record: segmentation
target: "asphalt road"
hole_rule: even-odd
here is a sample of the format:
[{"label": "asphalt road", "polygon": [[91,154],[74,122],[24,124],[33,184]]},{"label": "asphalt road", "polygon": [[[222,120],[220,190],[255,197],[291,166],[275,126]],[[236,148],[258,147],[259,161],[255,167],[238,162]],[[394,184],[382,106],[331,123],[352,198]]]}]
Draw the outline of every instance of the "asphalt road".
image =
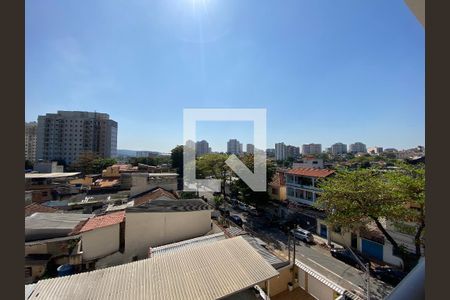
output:
[{"label": "asphalt road", "polygon": [[[298,242],[296,248],[296,259],[311,267],[331,280],[345,288],[363,296],[366,295],[367,285],[365,273],[331,256],[328,250],[323,248],[318,245],[308,245],[302,242]],[[287,251],[287,235],[277,228],[268,226],[267,220],[262,217],[254,217],[245,212],[227,205],[230,210],[230,214],[239,215],[244,222],[244,226],[251,229],[253,234],[267,242],[276,249]],[[370,277],[370,285],[371,299],[383,299],[392,291],[393,287],[375,278]]]}]

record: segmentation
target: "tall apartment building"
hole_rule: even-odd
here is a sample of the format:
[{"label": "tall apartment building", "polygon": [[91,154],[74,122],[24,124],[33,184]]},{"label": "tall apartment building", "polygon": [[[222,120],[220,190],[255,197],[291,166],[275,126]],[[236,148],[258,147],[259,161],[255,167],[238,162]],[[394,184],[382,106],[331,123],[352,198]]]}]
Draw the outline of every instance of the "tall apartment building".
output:
[{"label": "tall apartment building", "polygon": [[289,158],[296,158],[300,156],[300,148],[295,146],[289,145],[287,145],[286,150],[286,157]]},{"label": "tall apartment building", "polygon": [[286,160],[287,156],[287,149],[286,145],[282,142],[280,143],[276,143],[275,146],[275,156],[276,160],[281,160],[279,161]]},{"label": "tall apartment building", "polygon": [[44,116],[38,116],[36,158],[44,160],[63,160],[67,164],[71,164],[77,161],[83,153],[93,153],[103,158],[115,157],[117,154],[117,134],[118,126],[117,122],[110,119],[108,114],[104,113],[73,111],[59,111],[56,113],[49,113]]},{"label": "tall apartment building", "polygon": [[322,148],[321,144],[316,144],[312,143],[310,144],[303,144],[302,147],[302,153],[303,155],[312,154],[319,154],[322,152]]},{"label": "tall apartment building", "polygon": [[243,145],[236,139],[230,139],[227,143],[227,153],[231,154],[240,155],[243,153]]},{"label": "tall apartment building", "polygon": [[247,144],[246,147],[246,152],[249,154],[254,154],[255,150],[255,148],[253,144]]},{"label": "tall apartment building", "polygon": [[36,155],[37,133],[37,122],[28,122],[30,123],[25,123],[25,160],[27,160],[33,162],[36,160]]},{"label": "tall apartment building", "polygon": [[357,142],[353,144],[350,144],[349,148],[349,152],[354,153],[366,153],[367,151],[366,145],[360,142]]},{"label": "tall apartment building", "polygon": [[206,140],[204,140],[196,142],[196,156],[202,156],[202,155],[210,153],[210,149],[209,144]]},{"label": "tall apartment building", "polygon": [[331,153],[334,155],[344,154],[347,153],[347,145],[339,142],[334,144],[331,147]]},{"label": "tall apartment building", "polygon": [[275,149],[273,148],[268,148],[267,147],[266,152],[267,157],[275,157]]}]

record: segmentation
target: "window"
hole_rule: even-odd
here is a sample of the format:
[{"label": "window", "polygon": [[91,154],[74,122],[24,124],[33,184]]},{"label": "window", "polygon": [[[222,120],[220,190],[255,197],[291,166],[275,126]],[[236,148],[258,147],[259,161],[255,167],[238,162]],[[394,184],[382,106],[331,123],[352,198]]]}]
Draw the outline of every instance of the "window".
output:
[{"label": "window", "polygon": [[272,194],[274,195],[278,195],[278,189],[274,188],[272,188]]}]

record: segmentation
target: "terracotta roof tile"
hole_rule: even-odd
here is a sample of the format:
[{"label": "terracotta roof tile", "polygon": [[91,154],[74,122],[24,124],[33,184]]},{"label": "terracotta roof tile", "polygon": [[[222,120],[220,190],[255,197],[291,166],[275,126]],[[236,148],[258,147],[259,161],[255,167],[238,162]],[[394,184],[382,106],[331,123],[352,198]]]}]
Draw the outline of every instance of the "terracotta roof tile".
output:
[{"label": "terracotta roof tile", "polygon": [[29,216],[37,212],[44,213],[52,213],[61,212],[58,209],[46,206],[36,203],[32,203],[26,206],[25,207],[25,217]]},{"label": "terracotta roof tile", "polygon": [[286,172],[287,174],[296,175],[306,176],[319,178],[320,177],[326,177],[334,173],[336,171],[327,169],[309,168],[296,168],[290,170]]},{"label": "terracotta roof tile", "polygon": [[121,223],[124,220],[125,216],[125,212],[123,211],[119,211],[121,212],[117,212],[104,215],[96,216],[89,219],[85,222],[83,226],[79,229],[77,233],[80,233],[88,231],[99,228],[106,227],[112,225]]},{"label": "terracotta roof tile", "polygon": [[151,190],[151,191],[141,195],[141,196],[135,198],[134,201],[134,207],[139,206],[145,203],[147,203],[160,198],[163,197],[171,199],[176,200],[177,198],[174,194],[162,188],[157,188],[153,190]]}]

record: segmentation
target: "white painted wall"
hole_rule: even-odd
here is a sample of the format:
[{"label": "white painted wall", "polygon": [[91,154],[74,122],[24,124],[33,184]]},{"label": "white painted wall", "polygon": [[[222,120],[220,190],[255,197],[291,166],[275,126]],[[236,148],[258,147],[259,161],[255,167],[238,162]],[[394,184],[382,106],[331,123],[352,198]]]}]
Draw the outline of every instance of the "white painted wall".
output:
[{"label": "white painted wall", "polygon": [[120,238],[120,228],[119,224],[115,224],[110,226],[99,228],[89,231],[82,233],[83,256],[83,260],[90,260],[108,255],[115,252],[119,250]]},{"label": "white painted wall", "polygon": [[138,256],[138,258],[146,258],[148,254],[148,248],[184,240],[204,235],[211,230],[211,210],[202,210],[204,211],[182,212],[168,212],[164,213],[146,212],[127,212],[126,218],[125,235],[125,258],[130,259],[134,256]]},{"label": "white painted wall", "polygon": [[309,294],[317,299],[322,300],[333,300],[334,298],[334,293],[333,289],[330,288],[315,278],[309,275],[308,280],[308,292]]}]

